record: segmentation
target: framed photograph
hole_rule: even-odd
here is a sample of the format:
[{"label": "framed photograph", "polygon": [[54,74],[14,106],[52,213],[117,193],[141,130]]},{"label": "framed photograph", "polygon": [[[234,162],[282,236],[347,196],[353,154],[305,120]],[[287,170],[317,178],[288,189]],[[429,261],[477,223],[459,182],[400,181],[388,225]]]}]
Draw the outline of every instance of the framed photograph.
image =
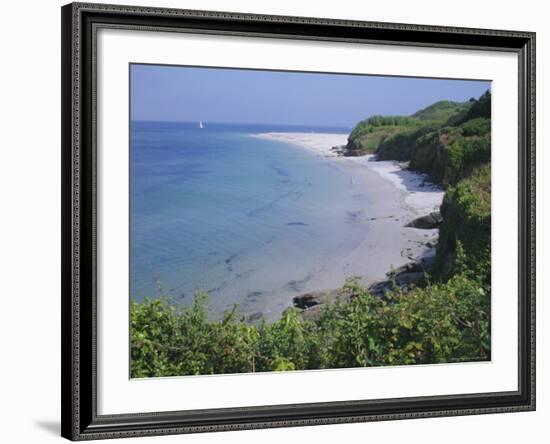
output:
[{"label": "framed photograph", "polygon": [[78,440],[535,410],[535,34],[526,32],[74,3],[62,7],[62,436]]}]

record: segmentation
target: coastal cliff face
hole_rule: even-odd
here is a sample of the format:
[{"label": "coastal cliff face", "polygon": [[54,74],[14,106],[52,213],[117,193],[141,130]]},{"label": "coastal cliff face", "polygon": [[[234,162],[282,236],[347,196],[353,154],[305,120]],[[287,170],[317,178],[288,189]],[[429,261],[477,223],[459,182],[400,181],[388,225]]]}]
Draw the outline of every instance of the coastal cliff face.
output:
[{"label": "coastal cliff face", "polygon": [[482,97],[465,102],[440,101],[408,117],[396,116],[374,116],[359,123],[349,136],[344,155],[355,156],[376,153],[378,160],[410,161],[410,169],[428,173],[435,182],[453,186],[461,179],[467,177],[477,168],[490,160],[490,140],[491,96],[488,91]]},{"label": "coastal cliff face", "polygon": [[410,168],[416,170],[428,173],[434,181],[447,185],[454,185],[464,178],[468,177],[479,167],[489,162],[490,158],[490,117],[478,117],[454,127],[447,126],[422,136],[416,140],[410,157]]},{"label": "coastal cliff face", "polygon": [[490,279],[489,261],[490,245],[490,199],[491,105],[491,93],[488,91],[478,99],[471,99],[466,102],[440,101],[408,117],[392,116],[388,117],[374,116],[359,123],[350,135],[346,149],[346,155],[360,155],[376,153],[378,160],[409,161],[409,169],[428,174],[434,182],[442,184],[447,190],[441,210],[442,220],[436,260],[433,271],[437,279],[448,279],[457,267],[457,248],[461,250],[459,254],[467,257],[465,266],[482,274],[483,281],[488,283]]},{"label": "coastal cliff face", "polygon": [[474,271],[484,284],[490,285],[490,250],[491,228],[491,193],[490,168],[487,164],[478,169],[469,177],[459,182],[455,187],[450,187],[447,191],[441,209],[443,220],[441,226],[436,259],[434,270],[435,274],[445,279],[460,271],[464,268]]}]

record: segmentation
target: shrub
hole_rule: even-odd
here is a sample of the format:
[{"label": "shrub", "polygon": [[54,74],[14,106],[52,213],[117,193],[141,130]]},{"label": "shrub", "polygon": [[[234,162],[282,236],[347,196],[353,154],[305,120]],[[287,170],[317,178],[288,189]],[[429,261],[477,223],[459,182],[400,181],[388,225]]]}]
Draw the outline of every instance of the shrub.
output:
[{"label": "shrub", "polygon": [[490,286],[490,252],[491,230],[491,169],[486,165],[476,170],[470,177],[461,181],[454,187],[450,187],[446,192],[441,210],[444,219],[440,228],[436,266],[436,272],[443,281],[456,272],[455,268],[457,244],[463,249],[466,256],[465,267],[471,270],[475,270],[480,280]]},{"label": "shrub", "polygon": [[467,121],[460,126],[462,133],[465,137],[474,136],[483,136],[489,134],[491,130],[491,119],[483,117],[479,117],[474,119]]},{"label": "shrub", "polygon": [[469,170],[474,165],[490,161],[490,151],[491,147],[490,134],[483,136],[459,137],[449,144],[444,146],[444,153],[449,162],[450,166],[454,169],[457,177],[464,177],[468,175]]},{"label": "shrub", "polygon": [[204,297],[199,295],[193,307],[178,309],[167,301],[147,299],[140,303],[133,302],[131,306],[131,377],[139,377],[297,370],[304,369],[336,368],[435,363],[490,359],[490,329],[489,290],[474,274],[465,271],[453,276],[447,283],[431,284],[424,288],[417,288],[407,293],[397,290],[383,299],[374,296],[356,281],[348,281],[343,289],[351,294],[350,303],[339,302],[323,306],[319,316],[313,320],[303,320],[295,308],[288,309],[279,320],[271,324],[263,322],[257,326],[236,317],[234,310],[218,321],[208,322],[204,316]]}]

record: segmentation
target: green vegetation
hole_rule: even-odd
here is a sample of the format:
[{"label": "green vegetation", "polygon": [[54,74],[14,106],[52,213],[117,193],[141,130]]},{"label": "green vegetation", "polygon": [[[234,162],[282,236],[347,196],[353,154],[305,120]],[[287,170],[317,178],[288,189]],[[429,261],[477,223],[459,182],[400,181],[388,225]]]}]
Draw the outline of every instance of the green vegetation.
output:
[{"label": "green vegetation", "polygon": [[379,160],[389,160],[410,161],[410,168],[430,175],[434,181],[447,185],[454,185],[460,180],[467,177],[477,168],[490,160],[491,141],[490,137],[491,127],[490,111],[491,107],[491,96],[489,90],[477,100],[473,99],[462,103],[446,101],[440,101],[400,121],[394,117],[390,118],[401,124],[396,126],[374,126],[368,119],[357,125],[350,135],[347,147],[348,155],[360,155],[368,153],[376,153]]},{"label": "green vegetation", "polygon": [[149,300],[131,304],[131,376],[137,378],[142,377],[252,372],[453,362],[457,361],[490,359],[489,293],[476,276],[463,272],[454,276],[446,284],[434,284],[405,293],[397,290],[383,299],[372,296],[366,289],[351,279],[343,289],[351,293],[351,302],[324,305],[317,319],[304,321],[295,308],[287,309],[279,320],[271,324],[254,325],[236,317],[235,310],[225,314],[222,320],[214,322],[207,321],[204,296],[198,296],[193,307],[181,309],[164,300]]},{"label": "green vegetation", "polygon": [[439,101],[416,113],[411,116],[373,116],[358,123],[349,136],[347,147],[348,154],[353,156],[377,153],[380,159],[391,159],[404,160],[411,157],[415,142],[419,138],[431,132],[436,131],[453,119],[460,123],[471,110],[477,101],[473,100],[466,102]]},{"label": "green vegetation", "polygon": [[353,130],[348,138],[347,155],[353,156],[376,153],[379,160],[389,160],[410,161],[412,169],[430,174],[434,181],[446,184],[455,184],[461,179],[469,176],[476,167],[490,160],[490,123],[491,95],[488,91],[477,100],[473,99],[467,102],[440,101],[408,117],[390,116],[374,116],[360,122]]},{"label": "green vegetation", "polygon": [[418,125],[418,121],[416,118],[401,116],[385,116],[375,115],[358,123],[351,133],[349,138],[353,139],[372,132],[381,127],[391,127],[414,126]]},{"label": "green vegetation", "polygon": [[[470,101],[472,105],[463,116],[459,113],[453,117],[457,120],[455,124],[460,124],[472,119],[479,118],[477,117],[491,118],[491,93],[488,89],[478,100],[471,99]],[[449,122],[449,124],[452,124],[453,120],[452,118]]]},{"label": "green vegetation", "polygon": [[467,254],[467,260],[460,263],[468,269],[475,270],[483,284],[488,288],[490,284],[490,249],[491,227],[491,178],[489,164],[478,169],[468,178],[459,182],[456,187],[448,187],[441,209],[444,221],[440,229],[440,233],[435,271],[443,278],[450,276],[457,272],[456,267],[457,243]]},{"label": "green vegetation", "polygon": [[414,150],[416,146],[416,141],[430,134],[438,128],[432,125],[425,125],[423,126],[418,126],[413,129],[408,128],[397,131],[393,134],[382,141],[376,148],[377,158],[380,160],[396,160],[403,161],[410,160],[414,153]]},{"label": "green vegetation", "polygon": [[443,100],[435,103],[415,113],[412,117],[425,121],[438,122],[447,122],[451,117],[467,113],[471,108],[473,103],[472,101],[466,102],[459,102],[447,101]]},{"label": "green vegetation", "polygon": [[418,119],[410,117],[396,116],[381,116],[375,115],[358,123],[349,136],[347,148],[349,155],[360,155],[374,153],[379,145],[392,136],[403,131],[413,131],[419,124]]},{"label": "green vegetation", "polygon": [[405,132],[413,132],[420,124],[419,120],[411,117],[393,116],[373,116],[358,123],[349,135],[347,149],[348,155],[357,156],[374,153],[380,145],[393,136]]},{"label": "green vegetation", "polygon": [[232,373],[458,362],[490,359],[490,301],[491,173],[490,166],[491,94],[487,92],[477,100],[461,103],[446,101],[438,102],[408,117],[392,116],[374,116],[359,123],[349,136],[348,156],[376,152],[379,158],[410,161],[410,168],[428,173],[433,179],[447,187],[441,210],[442,220],[435,265],[425,277],[423,285],[405,291],[396,287],[382,298],[373,295],[355,280],[349,280],[342,290],[349,298],[330,304],[323,304],[319,314],[306,321],[295,308],[288,308],[279,320],[270,324],[263,321],[253,324],[238,316],[236,307],[217,321],[208,321],[205,296],[198,294],[192,307],[183,308],[163,299],[131,302],[131,376],[139,377]]}]

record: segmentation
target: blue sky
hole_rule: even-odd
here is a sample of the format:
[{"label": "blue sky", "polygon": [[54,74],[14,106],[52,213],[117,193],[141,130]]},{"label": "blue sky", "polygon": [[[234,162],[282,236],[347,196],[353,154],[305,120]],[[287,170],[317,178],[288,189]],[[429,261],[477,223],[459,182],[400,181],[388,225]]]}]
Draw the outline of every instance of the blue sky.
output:
[{"label": "blue sky", "polygon": [[359,121],[374,114],[390,115],[408,115],[439,100],[465,101],[472,97],[478,97],[490,87],[490,82],[457,80],[309,73],[149,65],[133,65],[131,67],[131,115],[134,120],[171,121],[201,121],[208,122],[286,124],[326,126],[353,126]]}]

